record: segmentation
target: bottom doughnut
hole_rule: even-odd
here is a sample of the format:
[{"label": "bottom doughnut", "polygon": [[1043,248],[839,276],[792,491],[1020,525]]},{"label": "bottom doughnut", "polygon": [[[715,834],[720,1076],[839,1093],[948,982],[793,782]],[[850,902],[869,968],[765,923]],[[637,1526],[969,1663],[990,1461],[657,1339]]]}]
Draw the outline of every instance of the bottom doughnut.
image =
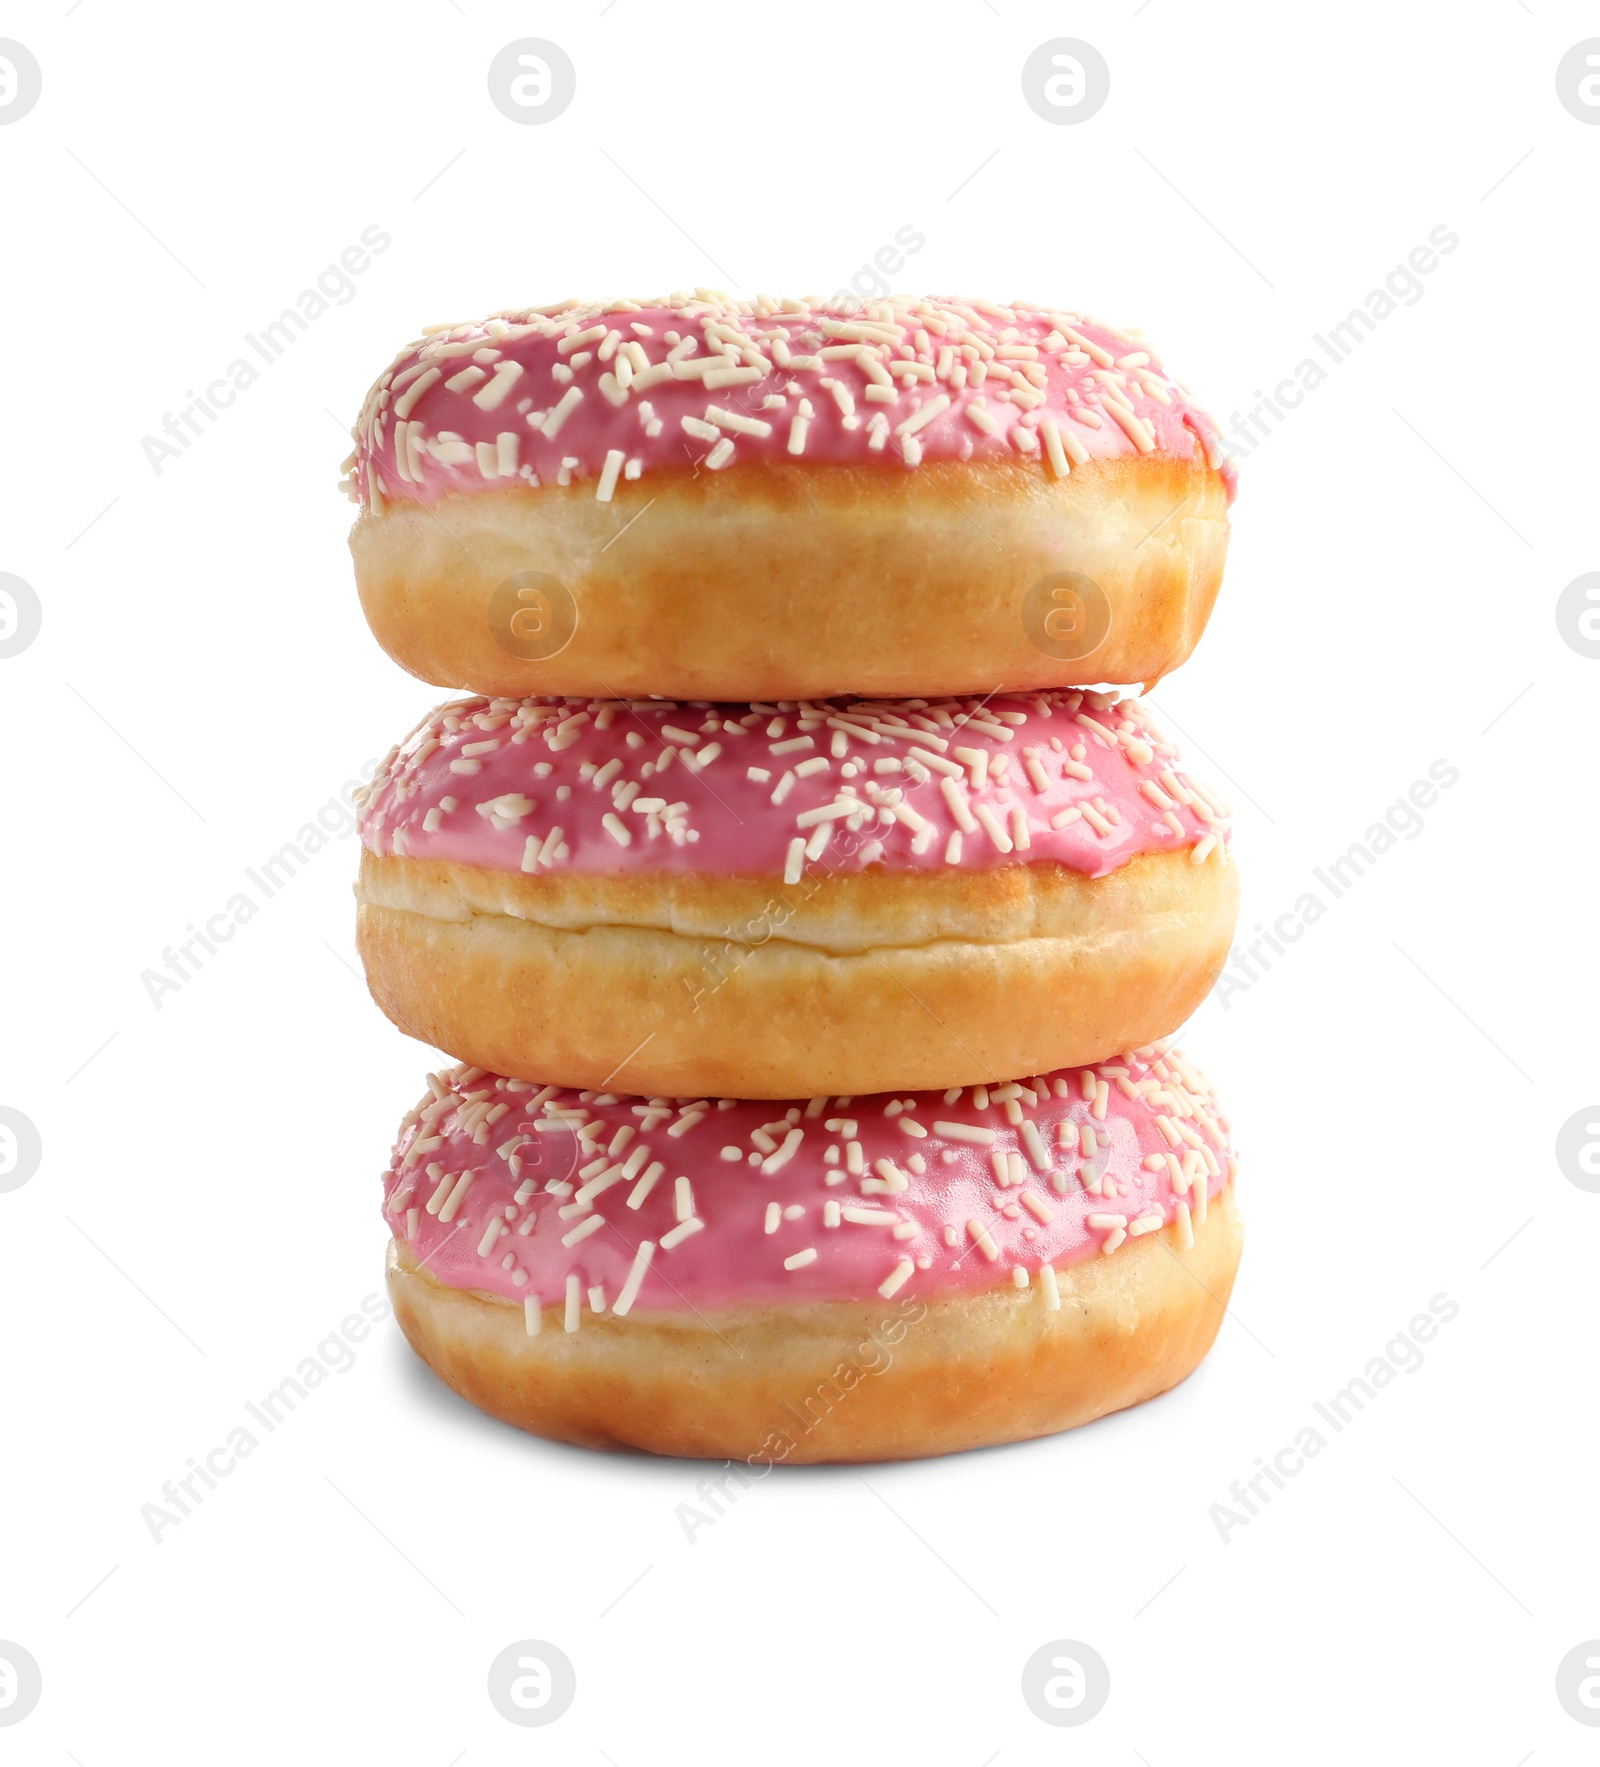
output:
[{"label": "bottom doughnut", "polygon": [[398,1239],[390,1241],[386,1276],[395,1314],[412,1348],[443,1381],[481,1410],[535,1434],[588,1447],[643,1449],[657,1454],[744,1461],[760,1473],[777,1463],[889,1461],[940,1454],[1053,1434],[1156,1396],[1188,1377],[1212,1347],[1232,1289],[1244,1236],[1230,1182],[1181,1244],[1177,1223],[1058,1272],[1059,1309],[1043,1306],[1038,1289],[1003,1286],[923,1298],[727,1308],[697,1316],[675,1311],[586,1318],[581,1333],[549,1329],[527,1336],[522,1305],[500,1296],[441,1284]]}]

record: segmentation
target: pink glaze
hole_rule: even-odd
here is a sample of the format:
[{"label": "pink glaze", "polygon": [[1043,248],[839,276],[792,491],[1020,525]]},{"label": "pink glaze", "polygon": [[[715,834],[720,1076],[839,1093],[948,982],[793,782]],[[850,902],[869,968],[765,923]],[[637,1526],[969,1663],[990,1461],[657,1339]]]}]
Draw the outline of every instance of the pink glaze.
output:
[{"label": "pink glaze", "polygon": [[575,1329],[584,1313],[700,1310],[1031,1286],[1050,1307],[1054,1272],[1170,1225],[1181,1247],[1238,1166],[1206,1077],[1161,1043],[1089,1068],[996,1087],[793,1103],[649,1099],[532,1086],[465,1067],[430,1079],[430,1093],[404,1121],[384,1183],[389,1228],[442,1283],[562,1309],[547,1325]]},{"label": "pink glaze", "polygon": [[897,297],[877,302],[743,301],[703,290],[641,302],[562,303],[435,330],[404,348],[369,392],[357,422],[345,487],[352,498],[381,510],[385,500],[425,503],[486,489],[593,482],[599,499],[610,500],[618,480],[751,461],[882,462],[914,467],[924,460],[1030,460],[1047,476],[1062,477],[1093,460],[1148,454],[1205,462],[1223,475],[1231,499],[1236,478],[1217,427],[1139,341],[1074,313],[978,301]]},{"label": "pink glaze", "polygon": [[361,837],[371,851],[501,870],[595,874],[666,871],[798,879],[807,871],[920,870],[1054,860],[1090,877],[1108,874],[1139,854],[1189,848],[1195,860],[1227,864],[1228,807],[1178,771],[1177,753],[1137,699],[1076,690],[974,699],[721,705],[540,698],[456,701],[431,714],[382,764],[365,798]]}]

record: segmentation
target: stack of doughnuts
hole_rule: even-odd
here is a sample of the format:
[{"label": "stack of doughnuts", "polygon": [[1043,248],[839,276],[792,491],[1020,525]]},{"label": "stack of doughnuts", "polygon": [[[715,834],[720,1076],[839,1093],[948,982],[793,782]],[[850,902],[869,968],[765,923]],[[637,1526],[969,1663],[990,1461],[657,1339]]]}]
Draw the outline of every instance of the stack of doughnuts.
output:
[{"label": "stack of doughnuts", "polygon": [[903,1458],[1051,1433],[1162,1392],[1194,1370],[1218,1331],[1240,1252],[1230,1128],[1203,1075],[1171,1043],[1222,967],[1238,910],[1227,805],[1194,778],[1140,693],[1186,659],[1204,627],[1223,570],[1233,478],[1215,427],[1140,340],[1059,309],[932,297],[835,304],[692,292],[647,301],[567,302],[432,331],[399,353],[363,404],[345,486],[361,508],[350,539],[363,607],[379,643],[411,672],[463,695],[431,711],[385,758],[362,803],[357,942],[374,998],[397,1027],[454,1058],[404,1120],[384,1182],[391,1296],[410,1344],[445,1381],[487,1412],[553,1439],[770,1463]]}]

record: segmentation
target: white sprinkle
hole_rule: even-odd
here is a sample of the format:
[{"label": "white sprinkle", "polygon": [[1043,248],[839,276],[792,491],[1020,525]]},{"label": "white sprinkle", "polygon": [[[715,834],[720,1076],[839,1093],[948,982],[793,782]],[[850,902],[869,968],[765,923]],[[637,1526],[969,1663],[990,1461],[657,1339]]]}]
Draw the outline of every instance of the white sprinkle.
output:
[{"label": "white sprinkle", "polygon": [[864,1194],[874,1192],[897,1194],[909,1188],[909,1180],[892,1160],[886,1158],[873,1161],[873,1171],[878,1175],[877,1179],[864,1179],[861,1187]]},{"label": "white sprinkle", "polygon": [[541,1305],[536,1296],[530,1295],[524,1299],[524,1312],[525,1334],[530,1337],[535,1337],[540,1334],[542,1315]]},{"label": "white sprinkle", "polygon": [[394,403],[393,414],[396,419],[408,419],[419,398],[441,379],[441,370],[431,366],[415,379]]},{"label": "white sprinkle", "polygon": [[690,1178],[680,1175],[674,1182],[674,1203],[675,1219],[680,1222],[693,1218],[696,1213]]},{"label": "white sprinkle", "polygon": [[596,500],[604,502],[612,500],[615,487],[625,459],[625,451],[618,449],[607,450],[601,474],[597,483]]},{"label": "white sprinkle", "polygon": [[1070,427],[1059,432],[1060,439],[1073,466],[1081,466],[1087,464],[1091,458],[1089,450],[1075,432]]},{"label": "white sprinkle", "polygon": [[491,411],[499,407],[523,372],[522,366],[514,361],[502,360],[495,366],[492,378],[473,395],[473,402],[480,410]]},{"label": "white sprinkle", "polygon": [[909,750],[909,755],[931,770],[955,780],[961,779],[966,770],[956,763],[915,744]]},{"label": "white sprinkle", "polygon": [[627,1277],[614,1305],[612,1313],[616,1316],[625,1316],[632,1308],[649,1267],[655,1248],[654,1242],[647,1240],[640,1242]]},{"label": "white sprinkle", "polygon": [[605,337],[608,328],[603,324],[598,324],[565,336],[557,344],[558,355],[566,355],[587,345],[597,342]]},{"label": "white sprinkle", "polygon": [[1010,853],[1013,849],[1013,843],[992,808],[986,805],[977,805],[974,811],[975,815],[997,850],[1002,853]]},{"label": "white sprinkle", "polygon": [[686,1239],[703,1228],[704,1222],[697,1218],[679,1223],[662,1236],[660,1242],[662,1249],[673,1250]]},{"label": "white sprinkle", "polygon": [[1025,1119],[1021,1126],[1021,1140],[1029,1159],[1037,1172],[1048,1173],[1052,1168],[1050,1157],[1042,1139],[1033,1121]]},{"label": "white sprinkle", "polygon": [[1175,1214],[1174,1219],[1178,1246],[1182,1250],[1192,1249],[1194,1242],[1191,1211],[1188,1202],[1180,1199],[1175,1201]]},{"label": "white sprinkle", "polygon": [[541,427],[541,432],[546,439],[554,439],[572,412],[584,397],[582,390],[575,385],[569,387],[555,407],[548,413]]},{"label": "white sprinkle", "polygon": [[863,808],[859,799],[842,796],[831,804],[800,813],[795,818],[795,825],[800,828],[813,828],[822,823],[844,819],[857,813]]},{"label": "white sprinkle", "polygon": [[973,790],[980,790],[986,782],[988,763],[988,755],[986,751],[967,747],[958,746],[951,751],[955,759],[964,762],[969,772],[969,784]]},{"label": "white sprinkle", "polygon": [[708,405],[705,412],[705,418],[722,429],[763,438],[770,436],[774,431],[771,423],[713,405]]},{"label": "white sprinkle", "polygon": [[605,1224],[603,1217],[594,1213],[586,1218],[562,1237],[562,1244],[569,1247],[586,1238]]},{"label": "white sprinkle", "polygon": [[946,776],[940,779],[940,789],[958,829],[964,834],[975,832],[978,827],[957,780]]},{"label": "white sprinkle", "polygon": [[1046,455],[1053,473],[1058,478],[1068,477],[1071,466],[1064,450],[1060,430],[1054,418],[1045,418],[1038,427],[1044,442]]},{"label": "white sprinkle", "polygon": [[627,1206],[631,1209],[637,1210],[649,1195],[665,1169],[661,1162],[652,1162],[643,1173],[633,1188],[627,1200]]},{"label": "white sprinkle", "polygon": [[807,1266],[816,1260],[819,1254],[815,1247],[809,1247],[793,1254],[784,1260],[784,1269],[791,1271],[797,1270]]},{"label": "white sprinkle", "polygon": [[799,1128],[791,1128],[785,1138],[783,1143],[761,1163],[760,1169],[764,1175],[771,1176],[788,1164],[798,1149],[804,1137],[804,1131]]},{"label": "white sprinkle", "polygon": [[893,1297],[914,1272],[915,1264],[910,1258],[902,1258],[891,1273],[879,1287],[880,1296],[886,1299]]},{"label": "white sprinkle", "polygon": [[987,1260],[993,1262],[998,1258],[998,1248],[988,1229],[981,1221],[974,1218],[967,1221],[967,1230],[974,1243]]},{"label": "white sprinkle", "polygon": [[1056,1273],[1052,1265],[1042,1264],[1039,1270],[1040,1288],[1047,1310],[1060,1310],[1060,1297]]},{"label": "white sprinkle", "polygon": [[438,1220],[446,1223],[453,1220],[468,1192],[476,1174],[470,1171],[461,1174],[443,1205],[438,1211]]},{"label": "white sprinkle", "polygon": [[1102,395],[1101,403],[1124,431],[1140,453],[1147,454],[1153,452],[1154,446],[1153,436],[1144,422],[1125,404],[1107,389]]},{"label": "white sprinkle", "polygon": [[903,438],[909,438],[930,423],[949,407],[951,401],[949,395],[941,393],[926,402],[896,428],[894,433]]},{"label": "white sprinkle", "polygon": [[933,1125],[933,1132],[948,1139],[986,1147],[992,1146],[996,1139],[996,1131],[988,1128],[953,1121],[936,1120]]}]

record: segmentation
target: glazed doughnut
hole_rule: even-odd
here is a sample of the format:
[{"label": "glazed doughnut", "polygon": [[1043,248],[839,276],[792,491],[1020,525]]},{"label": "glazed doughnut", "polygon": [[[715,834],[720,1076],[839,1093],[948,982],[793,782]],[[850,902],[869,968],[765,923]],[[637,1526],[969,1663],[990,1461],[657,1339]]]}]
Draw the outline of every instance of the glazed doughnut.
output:
[{"label": "glazed doughnut", "polygon": [[898,296],[882,302],[742,301],[703,289],[644,301],[569,302],[439,329],[405,347],[371,389],[357,421],[345,490],[362,507],[350,537],[362,603],[377,640],[404,667],[431,683],[488,694],[664,695],[716,699],[967,693],[1104,682],[1154,682],[1185,660],[1204,629],[1223,569],[1234,475],[1215,426],[1139,340],[1079,315],[1031,305]]},{"label": "glazed doughnut", "polygon": [[480,698],[443,707],[386,758],[364,800],[357,939],[374,999],[402,1030],[473,1065],[533,1081],[678,1094],[781,1098],[972,1084],[1094,1060],[1174,1031],[1202,999],[1225,960],[1237,912],[1237,874],[1228,857],[1227,807],[1179,771],[1176,752],[1139,701],[1069,690],[979,700],[728,704]]},{"label": "glazed doughnut", "polygon": [[885,1460],[935,1454],[1056,1432],[1156,1395],[1186,1377],[1209,1350],[1226,1307],[1241,1248],[1229,1130],[1205,1079],[1178,1053],[1156,1045],[1089,1068],[970,1091],[767,1103],[577,1093],[462,1069],[430,1078],[430,1092],[404,1122],[384,1179],[390,1297],[408,1341],[443,1380],[482,1410],[534,1433],[583,1445],[736,1460],[761,1475],[777,1462]]}]

